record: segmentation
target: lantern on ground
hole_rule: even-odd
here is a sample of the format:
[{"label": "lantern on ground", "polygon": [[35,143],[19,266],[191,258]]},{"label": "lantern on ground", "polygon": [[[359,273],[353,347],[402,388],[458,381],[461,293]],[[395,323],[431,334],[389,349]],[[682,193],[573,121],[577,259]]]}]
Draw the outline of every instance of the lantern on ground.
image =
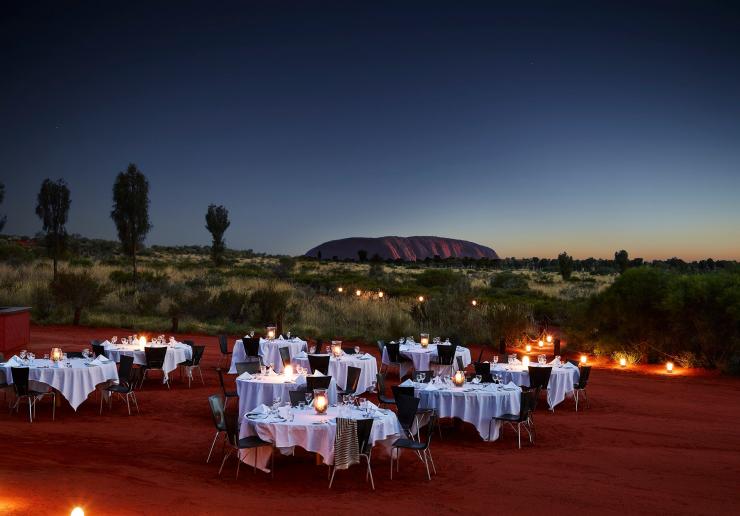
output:
[{"label": "lantern on ground", "polygon": [[674,364],[671,362],[667,362],[666,365],[666,372],[668,373],[672,373],[674,368]]},{"label": "lantern on ground", "polygon": [[379,291],[378,294],[378,298],[382,298],[381,299],[384,297],[384,293],[383,291]]},{"label": "lantern on ground", "polygon": [[580,357],[580,364],[585,365],[587,362],[587,356],[582,354]]},{"label": "lantern on ground", "polygon": [[477,306],[477,299],[476,301],[475,299],[471,301],[471,303],[473,307]]},{"label": "lantern on ground", "polygon": [[546,337],[546,342],[549,344],[553,342],[553,338],[551,334],[550,336],[549,333]]},{"label": "lantern on ground", "polygon": [[417,296],[419,297],[417,298],[420,303],[423,302],[424,302],[425,299],[424,296],[420,295],[421,296]]},{"label": "lantern on ground", "polygon": [[527,353],[531,352],[532,348],[533,347],[529,344],[528,344],[525,346],[525,350]]},{"label": "lantern on ground", "polygon": [[625,357],[621,357],[619,360],[619,364],[622,368],[626,367],[627,363],[627,361]]},{"label": "lantern on ground", "polygon": [[313,389],[313,399],[314,409],[317,414],[322,414],[326,413],[329,403],[326,389]]},{"label": "lantern on ground", "polygon": [[276,326],[268,326],[266,329],[266,333],[268,341],[269,340],[274,340],[276,337],[276,330],[277,330]]},{"label": "lantern on ground", "polygon": [[343,287],[338,287],[337,290],[338,293],[343,293]]},{"label": "lantern on ground", "polygon": [[361,290],[357,289],[355,293],[357,297],[361,296],[362,293]]},{"label": "lantern on ground", "polygon": [[421,333],[420,336],[420,343],[423,348],[427,348],[429,344],[429,334],[427,333]]}]

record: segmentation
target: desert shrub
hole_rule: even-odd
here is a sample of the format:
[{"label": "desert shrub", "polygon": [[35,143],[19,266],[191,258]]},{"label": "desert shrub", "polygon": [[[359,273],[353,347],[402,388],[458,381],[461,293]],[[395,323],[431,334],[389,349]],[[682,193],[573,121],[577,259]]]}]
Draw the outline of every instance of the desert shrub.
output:
[{"label": "desert shrub", "polygon": [[516,290],[520,290],[524,291],[528,290],[528,283],[527,279],[524,275],[515,273],[508,271],[504,271],[493,276],[490,281],[490,285],[493,289]]},{"label": "desert shrub", "polygon": [[139,289],[136,294],[136,300],[135,304],[137,312],[141,315],[156,315],[157,309],[161,302],[163,297],[162,289],[157,286],[148,285]]},{"label": "desert shrub", "polygon": [[285,315],[287,311],[291,296],[291,291],[287,290],[280,290],[271,284],[265,287],[260,288],[252,292],[249,298],[249,302],[252,317],[251,322],[262,327],[268,324],[274,323],[281,327]]},{"label": "desert shrub", "polygon": [[93,262],[90,259],[82,257],[71,258],[68,262],[69,266],[80,267],[84,267],[88,268],[93,266]]},{"label": "desert shrub", "polygon": [[521,336],[525,333],[532,333],[535,327],[535,323],[531,307],[527,305],[518,303],[510,303],[508,304],[498,303],[489,304],[482,308],[483,313],[482,318],[488,333],[489,341],[493,343],[498,342],[499,338],[504,338],[508,344],[518,341]]},{"label": "desert shrub", "polygon": [[611,353],[611,357],[614,362],[618,363],[623,357],[625,360],[627,365],[633,365],[639,362],[641,357],[639,352],[626,350],[619,351],[615,351]]},{"label": "desert shrub", "polygon": [[220,292],[212,298],[212,307],[213,313],[222,316],[226,316],[231,321],[240,323],[244,322],[247,309],[247,298],[246,294],[231,289]]},{"label": "desert shrub", "polygon": [[287,256],[281,256],[278,261],[277,265],[274,266],[273,271],[274,275],[278,278],[284,279],[289,278],[296,265],[296,261],[294,258]]},{"label": "desert shrub", "polygon": [[30,263],[34,260],[34,256],[33,252],[15,243],[0,243],[0,262],[4,262],[13,266],[18,266]]},{"label": "desert shrub", "polygon": [[463,275],[448,269],[427,269],[416,276],[416,282],[421,287],[429,288],[448,287],[458,282]]},{"label": "desert shrub", "polygon": [[42,321],[48,319],[52,314],[54,310],[54,297],[48,286],[44,285],[38,285],[31,291],[31,298],[32,314],[35,321]]},{"label": "desert shrub", "polygon": [[462,344],[480,334],[477,325],[471,323],[471,317],[476,313],[470,309],[470,301],[472,297],[472,291],[469,280],[465,276],[459,275],[457,281],[422,303],[416,303],[411,307],[410,314],[420,330],[424,330],[433,334],[457,339],[458,343]]},{"label": "desert shrub", "polygon": [[73,324],[78,325],[80,321],[82,310],[88,308],[92,308],[99,304],[107,292],[107,288],[87,272],[78,273],[74,272],[61,272],[57,274],[57,279],[51,283],[51,290],[56,301],[62,305],[67,306],[73,310]]}]

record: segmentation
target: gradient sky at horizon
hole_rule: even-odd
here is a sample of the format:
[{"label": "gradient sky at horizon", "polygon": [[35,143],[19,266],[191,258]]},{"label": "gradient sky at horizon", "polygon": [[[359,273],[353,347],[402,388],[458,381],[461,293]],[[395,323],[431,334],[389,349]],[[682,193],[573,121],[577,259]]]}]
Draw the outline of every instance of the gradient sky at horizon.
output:
[{"label": "gradient sky at horizon", "polygon": [[672,257],[740,259],[740,5],[729,2],[303,2],[146,2],[4,3],[1,9],[0,153],[4,163],[6,234],[34,234],[42,225],[34,213],[36,194],[44,177],[66,179],[73,195],[68,231],[92,237],[116,238],[110,215],[112,180],[132,161],[150,178],[152,224],[147,244],[209,244],[203,216],[209,203],[225,204],[233,221],[225,237],[230,247],[297,255],[324,241],[351,236],[436,235],[470,240],[493,247],[500,255],[553,257],[564,250],[577,257],[610,257],[620,248],[647,259]]}]

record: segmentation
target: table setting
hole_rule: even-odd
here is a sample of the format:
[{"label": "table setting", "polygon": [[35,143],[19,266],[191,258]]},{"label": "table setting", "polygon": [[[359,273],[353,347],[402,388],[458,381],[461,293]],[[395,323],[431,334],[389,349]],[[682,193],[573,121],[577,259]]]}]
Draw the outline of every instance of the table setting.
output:
[{"label": "table setting", "polygon": [[146,365],[145,347],[166,347],[167,349],[163,365],[163,383],[167,382],[170,373],[176,369],[180,363],[192,359],[192,346],[176,341],[173,336],[166,340],[164,334],[150,340],[143,336],[135,336],[125,337],[119,341],[117,336],[113,336],[110,340],[106,340],[101,343],[106,357],[116,362],[120,362],[120,355],[133,356],[135,365]]},{"label": "table setting", "polygon": [[[297,365],[294,371],[292,366],[285,371],[278,373],[263,365],[260,372],[256,374],[244,373],[236,378],[236,388],[239,400],[239,416],[243,415],[261,405],[272,405],[277,399],[283,402],[290,401],[290,396],[289,392],[305,388],[307,376],[325,376],[319,372],[309,375],[307,370]],[[335,404],[337,400],[336,378],[332,378],[327,393],[329,404]]]},{"label": "table setting", "polygon": [[11,368],[16,367],[29,368],[29,388],[45,392],[50,387],[61,393],[75,411],[87,398],[90,393],[94,391],[97,385],[113,381],[118,381],[118,372],[115,362],[103,356],[96,357],[87,349],[83,350],[83,358],[70,358],[59,348],[52,348],[50,353],[39,359],[35,355],[24,350],[17,355],[13,355],[6,363],[0,363],[0,368],[4,371],[7,384],[13,384],[12,372]]},{"label": "table setting", "polygon": [[[280,335],[274,338],[260,338],[259,347],[259,354],[262,358],[263,365],[272,365],[275,372],[282,372],[283,366],[279,349],[282,347],[288,347],[290,351],[290,356],[292,357],[307,349],[307,342],[297,337],[291,337],[290,332],[287,332],[286,336]],[[230,368],[227,374],[237,374],[236,363],[248,361],[248,359],[242,339],[236,340],[233,348]]]},{"label": "table setting", "polygon": [[[380,409],[368,400],[358,399],[359,404],[351,403],[343,403],[338,406],[325,406],[316,409],[316,402],[291,408],[289,403],[275,404],[270,407],[262,404],[244,415],[240,429],[240,438],[255,435],[266,441],[270,442],[285,455],[292,455],[295,446],[320,455],[324,464],[331,466],[334,462],[334,447],[336,432],[336,418],[363,419],[374,419],[369,442],[390,449],[391,444],[403,433],[395,412],[385,409]],[[240,459],[251,466],[256,465],[259,469],[268,472],[269,455],[255,450],[242,450]]]},{"label": "table setting", "polygon": [[[339,348],[332,350],[327,346],[326,353],[316,353],[322,356],[329,356],[330,358],[328,371],[339,386],[346,386],[348,367],[355,367],[361,370],[357,389],[356,393],[371,392],[375,391],[376,377],[378,372],[377,361],[372,355],[360,352],[360,348],[355,346],[355,354],[347,354]],[[296,366],[300,366],[306,369],[310,369],[308,354],[304,350],[292,357],[292,363]]]},{"label": "table setting", "polygon": [[512,382],[504,383],[483,383],[480,376],[476,376],[471,382],[467,382],[462,371],[450,376],[436,377],[427,383],[415,382],[409,379],[402,383],[401,387],[414,387],[416,396],[420,398],[419,408],[435,409],[439,418],[458,418],[474,425],[483,440],[492,441],[499,438],[500,423],[491,424],[492,417],[510,413],[519,413],[521,389]]},{"label": "table setting", "polygon": [[[432,369],[432,365],[438,360],[438,345],[452,345],[448,339],[443,342],[437,336],[430,344],[428,335],[423,334],[419,343],[416,343],[413,336],[399,339],[400,344],[399,349],[400,353],[411,360],[410,364],[401,363],[400,377],[404,376],[409,370],[410,367],[417,371],[424,371]],[[463,365],[466,368],[472,361],[470,350],[462,346],[457,346],[455,357],[462,357]],[[390,360],[386,349],[384,349],[382,356],[382,364],[389,364]],[[397,341],[391,341],[392,344]]]},{"label": "table setting", "polygon": [[508,355],[506,364],[498,363],[498,356],[494,356],[494,362],[490,364],[491,374],[495,377],[500,377],[502,381],[515,383],[516,385],[528,387],[530,385],[528,367],[551,367],[552,369],[547,391],[548,406],[552,409],[564,400],[567,394],[573,392],[575,385],[579,382],[580,373],[578,367],[568,362],[562,362],[559,355],[548,363],[544,355],[539,355],[536,362],[530,362],[527,356],[522,362],[514,355]]}]

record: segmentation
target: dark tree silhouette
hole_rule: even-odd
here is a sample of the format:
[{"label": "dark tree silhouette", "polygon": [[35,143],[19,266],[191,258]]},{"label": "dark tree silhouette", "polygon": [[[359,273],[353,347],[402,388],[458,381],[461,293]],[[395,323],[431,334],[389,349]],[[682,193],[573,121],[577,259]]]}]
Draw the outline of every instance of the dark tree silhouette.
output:
[{"label": "dark tree silhouette", "polygon": [[573,258],[565,252],[558,255],[558,262],[559,270],[561,277],[565,280],[569,280],[572,274],[573,268]]},{"label": "dark tree silhouette", "polygon": [[[0,182],[0,203],[1,205],[4,200],[5,192],[5,187],[4,183]],[[4,216],[0,216],[0,232],[3,229],[7,219],[7,217],[3,215]]]},{"label": "dark tree silhouette", "polygon": [[47,178],[42,183],[37,199],[36,213],[43,223],[43,230],[45,234],[45,244],[48,255],[53,259],[53,279],[57,280],[57,268],[58,260],[66,248],[67,238],[66,224],[71,203],[69,188],[64,180],[60,179],[55,182]]},{"label": "dark tree silhouette", "polygon": [[358,257],[360,262],[365,262],[367,259],[367,251],[363,249],[361,249],[357,251]]},{"label": "dark tree silhouette", "polygon": [[124,253],[132,257],[133,275],[134,283],[137,277],[136,255],[142,245],[146,235],[151,228],[148,211],[149,203],[148,193],[149,187],[148,181],[142,172],[133,163],[128,166],[126,172],[119,172],[113,187],[113,195],[114,203],[111,217],[115,222]]},{"label": "dark tree silhouette", "polygon": [[625,272],[628,268],[630,264],[628,253],[626,250],[621,250],[617,252],[616,251],[614,257],[615,263],[620,273],[621,274]]},{"label": "dark tree silhouette", "polygon": [[206,229],[211,233],[212,237],[211,257],[215,265],[219,265],[223,263],[223,257],[225,250],[225,242],[223,238],[224,233],[230,225],[228,218],[228,211],[224,206],[211,204],[208,208],[205,218],[206,222]]}]

